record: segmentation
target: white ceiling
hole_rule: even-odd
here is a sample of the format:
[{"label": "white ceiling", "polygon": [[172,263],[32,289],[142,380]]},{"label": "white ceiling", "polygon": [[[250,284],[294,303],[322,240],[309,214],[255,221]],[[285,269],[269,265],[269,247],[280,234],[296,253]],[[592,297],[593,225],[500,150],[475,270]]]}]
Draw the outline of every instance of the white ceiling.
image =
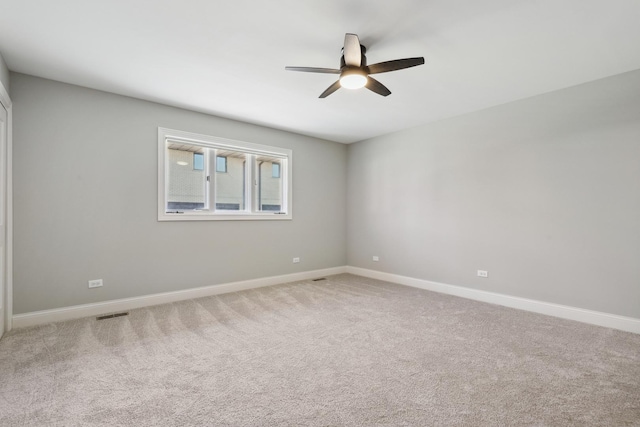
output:
[{"label": "white ceiling", "polygon": [[[348,143],[640,68],[640,0],[315,0],[120,0],[98,1],[76,0],[0,0],[0,51],[10,70],[340,142]],[[317,96],[336,80],[336,75],[284,71],[286,65],[338,68],[345,32],[357,33],[367,49],[368,64],[406,57],[425,56],[426,65],[375,76],[393,92],[386,99],[365,89],[354,91],[342,89],[323,100]]]}]

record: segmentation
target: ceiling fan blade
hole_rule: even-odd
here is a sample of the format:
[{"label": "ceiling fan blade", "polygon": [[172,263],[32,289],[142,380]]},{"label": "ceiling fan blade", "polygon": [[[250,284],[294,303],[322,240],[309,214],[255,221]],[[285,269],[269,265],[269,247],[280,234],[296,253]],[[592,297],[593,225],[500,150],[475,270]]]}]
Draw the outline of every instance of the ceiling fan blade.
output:
[{"label": "ceiling fan blade", "polygon": [[337,90],[341,87],[340,82],[339,80],[338,80],[326,89],[319,97],[320,98],[325,98],[336,91]]},{"label": "ceiling fan blade", "polygon": [[291,71],[297,71],[306,72],[317,73],[336,74],[340,74],[340,70],[338,69],[323,68],[305,67],[286,66],[285,69]]},{"label": "ceiling fan blade", "polygon": [[368,89],[378,94],[386,97],[387,96],[391,94],[391,92],[388,88],[378,81],[374,79],[371,77],[367,77],[367,82],[365,86]]},{"label": "ceiling fan blade", "polygon": [[368,74],[374,74],[388,72],[412,67],[425,64],[424,57],[417,57],[415,58],[408,58],[388,61],[375,64],[371,65],[367,67]]},{"label": "ceiling fan blade", "polygon": [[347,33],[345,36],[343,52],[344,59],[347,66],[359,67],[361,65],[361,61],[362,55],[359,38],[356,34]]}]

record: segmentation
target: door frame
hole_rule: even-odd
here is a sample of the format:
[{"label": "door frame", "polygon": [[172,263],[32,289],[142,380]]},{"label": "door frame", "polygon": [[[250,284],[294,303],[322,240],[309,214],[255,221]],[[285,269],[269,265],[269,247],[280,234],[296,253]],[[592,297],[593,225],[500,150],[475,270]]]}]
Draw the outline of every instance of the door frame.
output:
[{"label": "door frame", "polygon": [[5,224],[6,228],[5,255],[5,294],[3,300],[6,301],[5,311],[5,330],[9,332],[12,328],[13,306],[13,214],[12,157],[12,103],[7,89],[0,81],[0,102],[7,112],[7,130],[6,153],[6,201],[5,205],[6,209]]}]

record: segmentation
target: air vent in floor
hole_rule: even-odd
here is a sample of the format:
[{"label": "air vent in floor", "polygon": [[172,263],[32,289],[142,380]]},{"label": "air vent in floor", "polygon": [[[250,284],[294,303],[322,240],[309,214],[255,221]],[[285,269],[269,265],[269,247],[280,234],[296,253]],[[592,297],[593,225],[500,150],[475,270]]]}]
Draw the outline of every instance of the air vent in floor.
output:
[{"label": "air vent in floor", "polygon": [[97,317],[96,320],[102,320],[119,317],[126,316],[130,313],[127,312],[121,312],[123,313],[118,313],[100,316]]}]

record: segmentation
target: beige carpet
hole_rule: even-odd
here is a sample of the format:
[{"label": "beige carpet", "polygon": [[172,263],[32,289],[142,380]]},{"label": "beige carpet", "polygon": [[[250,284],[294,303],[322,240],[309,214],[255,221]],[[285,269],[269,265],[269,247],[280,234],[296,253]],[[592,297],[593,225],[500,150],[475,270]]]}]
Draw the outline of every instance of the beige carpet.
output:
[{"label": "beige carpet", "polygon": [[427,426],[584,425],[640,426],[640,336],[434,293],[350,275],[338,275],[319,282],[306,281],[131,311],[129,316],[99,321],[92,318],[13,331],[0,341],[0,426],[297,426]]}]

